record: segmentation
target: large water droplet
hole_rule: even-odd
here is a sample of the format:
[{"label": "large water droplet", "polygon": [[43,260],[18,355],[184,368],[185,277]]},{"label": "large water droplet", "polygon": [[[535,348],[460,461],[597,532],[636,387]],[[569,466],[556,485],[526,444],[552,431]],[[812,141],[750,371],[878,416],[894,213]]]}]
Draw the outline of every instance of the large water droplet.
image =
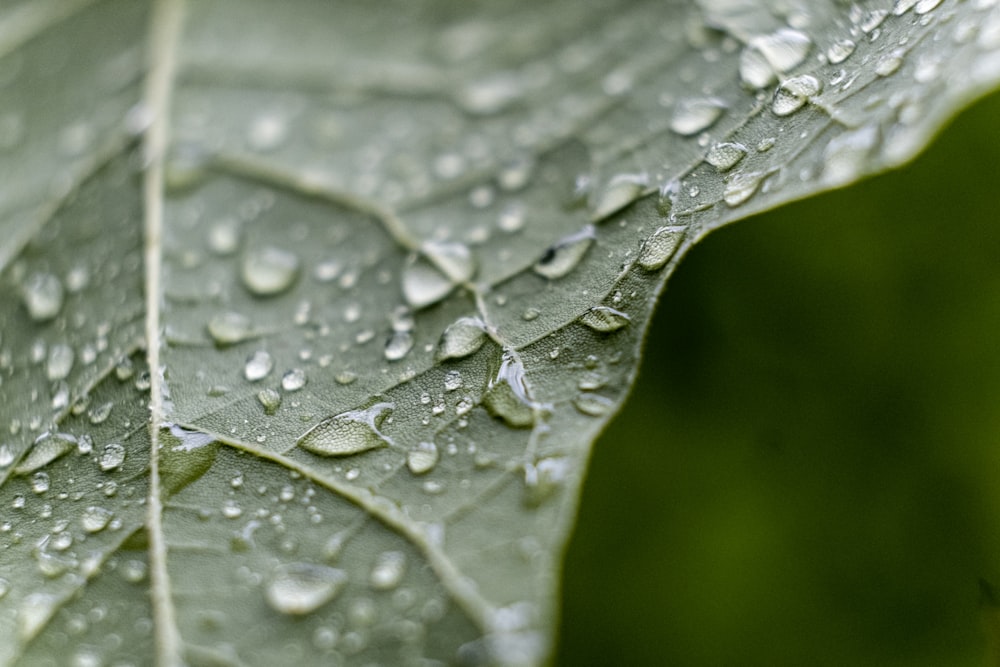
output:
[{"label": "large water droplet", "polygon": [[714,145],[707,153],[705,160],[720,172],[727,171],[736,165],[748,152],[746,147],[741,144],[733,142],[722,142]]},{"label": "large water droplet", "polygon": [[116,470],[121,467],[126,457],[126,450],[121,444],[115,443],[110,443],[106,445],[98,462],[99,466],[102,471],[111,471]]},{"label": "large water droplet", "polygon": [[590,392],[582,392],[573,399],[573,404],[580,413],[590,416],[601,416],[607,414],[614,406],[614,401],[611,399],[602,395]]},{"label": "large water droplet", "polygon": [[852,40],[847,38],[841,38],[834,41],[828,48],[826,54],[828,61],[833,64],[839,64],[848,58],[854,51],[856,47],[856,43]]},{"label": "large water droplet", "polygon": [[639,198],[648,186],[649,180],[648,175],[643,173],[637,174],[626,173],[617,175],[610,179],[597,198],[592,215],[593,221],[599,221],[624,208]]},{"label": "large water droplet", "polygon": [[772,103],[772,112],[778,116],[786,116],[796,111],[806,104],[809,100],[821,91],[821,83],[816,77],[809,75],[800,75],[783,81],[776,89]]},{"label": "large water droplet", "polygon": [[671,130],[682,136],[691,136],[699,133],[711,127],[720,117],[727,106],[722,100],[715,98],[693,98],[682,100],[676,104],[670,126]]},{"label": "large water droplet", "polygon": [[32,448],[14,469],[15,474],[27,474],[35,471],[71,451],[77,447],[78,439],[67,433],[50,433],[46,432],[36,439]]},{"label": "large water droplet", "polygon": [[391,440],[380,431],[379,427],[386,416],[395,406],[391,403],[379,403],[363,410],[348,411],[325,419],[298,438],[297,444],[307,450],[316,454],[326,456],[343,456],[359,453],[391,444]]},{"label": "large water droplet", "polygon": [[100,506],[88,506],[81,516],[80,522],[85,531],[89,533],[96,533],[102,531],[110,522],[114,515],[112,511]]},{"label": "large water droplet", "polygon": [[254,382],[265,378],[272,370],[274,365],[274,361],[271,355],[267,351],[259,350],[249,356],[244,367],[244,375],[248,381]]},{"label": "large water droplet", "polygon": [[763,172],[741,172],[732,175],[728,180],[724,189],[724,201],[730,206],[735,207],[747,201],[756,191],[765,175]]},{"label": "large water droplet", "polygon": [[41,322],[51,320],[59,314],[64,301],[64,288],[62,283],[55,275],[48,273],[36,273],[29,276],[22,285],[21,293],[23,302],[31,318],[36,321]]},{"label": "large water droplet", "polygon": [[766,87],[777,81],[777,75],[787,72],[803,62],[811,47],[811,41],[805,33],[789,28],[782,28],[771,34],[752,38],[741,54],[739,69],[741,79],[746,85],[757,89]]},{"label": "large water droplet", "polygon": [[250,292],[259,296],[267,296],[279,294],[291,287],[299,272],[300,261],[297,255],[290,251],[271,246],[263,246],[246,251],[241,266],[241,276],[244,284]]},{"label": "large water droplet", "polygon": [[627,314],[613,308],[606,306],[600,305],[591,308],[580,317],[580,322],[593,330],[606,333],[616,331],[623,328],[629,324],[631,320]]},{"label": "large water droplet", "polygon": [[436,445],[432,442],[421,442],[407,453],[407,465],[409,469],[413,474],[418,475],[425,474],[434,468],[438,461],[439,457],[439,451]]},{"label": "large water droplet", "polygon": [[532,267],[537,274],[549,279],[561,278],[569,273],[580,263],[595,240],[596,236],[593,226],[589,225],[578,232],[565,237],[549,248],[539,261]]},{"label": "large water droplet", "polygon": [[485,325],[479,318],[471,317],[461,317],[448,327],[442,334],[437,353],[437,359],[442,360],[467,357],[482,347],[486,339]]},{"label": "large water droplet", "polygon": [[508,425],[519,428],[531,427],[535,421],[535,406],[529,398],[524,367],[518,358],[508,351],[504,351],[498,371],[490,381],[483,395],[483,404],[491,414],[504,420]]},{"label": "large water droplet", "polygon": [[256,336],[251,320],[244,315],[230,311],[215,314],[207,324],[207,330],[217,345],[222,346],[238,343]]},{"label": "large water droplet", "polygon": [[407,355],[414,345],[414,337],[410,331],[395,331],[390,337],[386,343],[384,350],[384,356],[389,361],[397,361],[402,359]]},{"label": "large water droplet", "polygon": [[401,581],[405,573],[406,563],[406,557],[404,553],[397,551],[387,551],[381,553],[377,556],[369,578],[370,585],[377,590],[390,590],[396,587]]},{"label": "large water droplet", "polygon": [[334,599],[343,589],[349,581],[348,573],[338,569],[310,563],[292,563],[278,566],[272,574],[266,589],[266,598],[269,605],[277,612],[290,615],[304,615],[312,612]]},{"label": "large water droplet", "polygon": [[407,302],[414,308],[422,308],[436,303],[449,294],[456,285],[468,281],[475,274],[475,261],[468,247],[459,243],[432,242],[424,245],[420,254],[412,254],[402,272],[402,289]]}]

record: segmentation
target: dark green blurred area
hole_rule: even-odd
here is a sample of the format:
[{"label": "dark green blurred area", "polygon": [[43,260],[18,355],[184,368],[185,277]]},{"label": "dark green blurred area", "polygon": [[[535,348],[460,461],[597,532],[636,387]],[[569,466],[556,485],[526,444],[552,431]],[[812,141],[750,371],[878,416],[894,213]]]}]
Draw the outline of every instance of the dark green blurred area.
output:
[{"label": "dark green blurred area", "polygon": [[911,167],[795,204],[721,230],[691,252],[669,284],[653,323],[639,380],[627,405],[596,446],[567,563],[558,665],[984,665],[986,646],[978,605],[978,577],[1000,584],[1000,96],[994,95],[962,114]]}]

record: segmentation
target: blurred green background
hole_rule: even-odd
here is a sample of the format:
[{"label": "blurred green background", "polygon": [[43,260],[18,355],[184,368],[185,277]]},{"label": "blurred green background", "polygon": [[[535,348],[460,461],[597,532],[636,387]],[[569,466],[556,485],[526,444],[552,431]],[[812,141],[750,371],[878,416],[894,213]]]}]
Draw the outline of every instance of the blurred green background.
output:
[{"label": "blurred green background", "polygon": [[854,186],[802,201],[720,230],[691,252],[672,278],[652,324],[640,377],[624,410],[595,446],[576,531],[567,554],[558,665],[984,665],[986,647],[978,604],[978,577],[1000,583],[1000,100],[994,94],[961,115],[913,165]]}]

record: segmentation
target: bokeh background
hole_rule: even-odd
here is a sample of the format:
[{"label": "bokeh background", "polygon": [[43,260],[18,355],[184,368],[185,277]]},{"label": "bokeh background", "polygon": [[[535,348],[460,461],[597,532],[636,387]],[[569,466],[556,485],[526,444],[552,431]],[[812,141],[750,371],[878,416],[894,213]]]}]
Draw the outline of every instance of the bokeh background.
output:
[{"label": "bokeh background", "polygon": [[993,95],[965,111],[911,166],[723,228],[689,253],[670,282],[652,324],[639,381],[624,409],[596,445],[565,569],[559,665],[796,665],[987,665],[978,578],[1000,584],[1000,96]]}]

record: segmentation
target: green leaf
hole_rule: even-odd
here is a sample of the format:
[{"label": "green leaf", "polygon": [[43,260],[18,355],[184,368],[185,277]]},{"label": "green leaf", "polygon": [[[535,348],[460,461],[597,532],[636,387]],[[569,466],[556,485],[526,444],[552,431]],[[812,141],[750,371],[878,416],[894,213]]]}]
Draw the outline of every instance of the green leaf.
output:
[{"label": "green leaf", "polygon": [[12,4],[1,15],[0,168],[8,185],[0,197],[0,507],[6,508],[0,542],[0,663],[33,664],[69,654],[80,662],[228,664],[452,662],[538,664],[552,652],[557,576],[590,446],[633,384],[646,323],[666,278],[691,244],[721,225],[907,161],[953,113],[1000,81],[1000,13],[993,2],[908,2],[764,8],[741,2],[663,3],[358,3],[226,1],[49,0]]}]

